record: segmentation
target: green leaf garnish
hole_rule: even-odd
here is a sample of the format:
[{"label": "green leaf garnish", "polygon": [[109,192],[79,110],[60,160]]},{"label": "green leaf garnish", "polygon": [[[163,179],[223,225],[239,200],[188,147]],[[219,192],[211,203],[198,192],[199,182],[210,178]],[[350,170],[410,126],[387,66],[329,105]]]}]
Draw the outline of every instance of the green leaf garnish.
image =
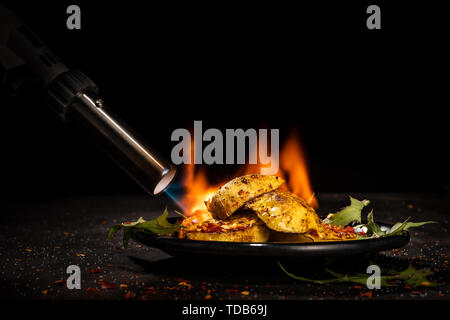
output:
[{"label": "green leaf garnish", "polygon": [[111,227],[108,233],[107,240],[109,241],[115,233],[122,229],[123,231],[123,244],[124,248],[127,248],[131,233],[136,231],[141,232],[146,232],[157,235],[172,235],[182,227],[178,222],[172,224],[167,220],[168,212],[167,207],[161,216],[160,216],[155,219],[147,221],[140,217],[137,221],[133,222],[122,223]]},{"label": "green leaf garnish", "polygon": [[409,218],[402,223],[398,223],[394,224],[394,225],[389,232],[388,235],[395,235],[403,233],[403,232],[408,230],[410,228],[423,226],[423,225],[431,223],[437,223],[436,221],[416,222],[408,222]]},{"label": "green leaf garnish", "polygon": [[436,223],[435,221],[417,222],[409,222],[410,217],[403,222],[399,222],[393,225],[390,230],[383,230],[379,225],[375,223],[373,209],[367,216],[367,223],[362,225],[361,213],[364,207],[368,206],[371,202],[368,200],[363,200],[361,201],[354,198],[350,197],[351,204],[345,207],[336,213],[332,214],[322,221],[329,224],[345,226],[356,220],[361,223],[353,228],[355,229],[365,227],[367,228],[367,236],[357,234],[357,239],[359,240],[397,235],[401,234],[410,228],[423,226],[423,225],[431,223]]},{"label": "green leaf garnish", "polygon": [[[393,270],[384,270],[385,275],[381,275],[380,278],[381,286],[384,287],[394,286],[393,281],[403,281],[406,285],[410,285],[418,287],[421,286],[425,286],[434,287],[440,285],[435,282],[428,279],[428,277],[435,274],[428,269],[416,269],[410,264],[408,268],[400,272]],[[279,261],[276,261],[285,274],[292,278],[300,281],[309,282],[317,284],[321,284],[337,282],[351,282],[365,285],[367,284],[367,280],[370,275],[362,273],[346,274],[341,274],[325,268],[325,271],[335,278],[318,280],[295,275],[289,272],[283,267]]]},{"label": "green leaf garnish", "polygon": [[340,225],[345,226],[354,221],[361,222],[361,212],[363,208],[370,204],[370,200],[363,200],[361,201],[354,198],[350,197],[351,204],[345,207],[336,213],[334,214],[330,214],[323,222],[339,226]]},{"label": "green leaf garnish", "polygon": [[367,217],[367,224],[364,226],[366,226],[368,230],[367,231],[368,234],[373,236],[374,237],[380,237],[386,235],[386,232],[381,230],[381,227],[374,222],[373,214],[373,210],[371,210]]}]

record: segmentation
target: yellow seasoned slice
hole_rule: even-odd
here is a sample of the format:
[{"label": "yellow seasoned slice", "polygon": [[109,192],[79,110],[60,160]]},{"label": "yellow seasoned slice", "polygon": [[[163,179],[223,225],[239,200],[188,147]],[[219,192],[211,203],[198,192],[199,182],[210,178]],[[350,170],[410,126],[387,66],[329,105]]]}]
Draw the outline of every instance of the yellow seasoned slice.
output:
[{"label": "yellow seasoned slice", "polygon": [[267,175],[252,174],[233,179],[221,187],[206,204],[209,212],[217,219],[225,219],[230,216],[236,211],[243,206],[246,202],[263,194],[274,190],[284,183],[284,180],[278,177]]},{"label": "yellow seasoned slice", "polygon": [[312,230],[320,230],[321,228],[322,222],[312,207],[309,205],[302,199],[291,193],[279,190],[275,190],[264,194],[246,203],[245,207],[254,211],[263,222],[271,229],[279,232],[292,233],[305,233]]},{"label": "yellow seasoned slice", "polygon": [[240,212],[225,220],[217,220],[211,217],[210,218],[198,217],[189,218],[182,223],[184,227],[180,233],[180,237],[194,240],[213,241],[247,242],[267,242],[269,238],[269,230],[259,218],[252,212]]},{"label": "yellow seasoned slice", "polygon": [[272,242],[293,243],[304,243],[313,242],[313,239],[304,235],[305,234],[288,233],[280,232],[272,230],[270,230],[270,234],[269,241]]},{"label": "yellow seasoned slice", "polygon": [[191,232],[185,233],[185,237],[192,240],[215,241],[241,242],[267,242],[269,238],[269,230],[266,226],[262,225],[255,225],[251,227],[244,230],[233,231],[217,232],[205,233],[207,232]]}]

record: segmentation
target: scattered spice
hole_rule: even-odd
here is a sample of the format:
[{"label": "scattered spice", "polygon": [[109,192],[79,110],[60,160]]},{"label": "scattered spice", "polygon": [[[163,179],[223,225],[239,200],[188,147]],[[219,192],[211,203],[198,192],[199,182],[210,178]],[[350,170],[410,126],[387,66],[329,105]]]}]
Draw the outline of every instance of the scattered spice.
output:
[{"label": "scattered spice", "polygon": [[247,296],[251,293],[248,291],[241,291],[241,294]]},{"label": "scattered spice", "polygon": [[192,287],[193,286],[188,283],[184,281],[182,281],[177,284],[180,286]]},{"label": "scattered spice", "polygon": [[102,280],[101,285],[101,289],[114,289],[115,287],[116,286],[112,283]]},{"label": "scattered spice", "polygon": [[84,290],[87,292],[91,292],[97,295],[101,295],[101,292],[97,289],[92,287],[88,287]]},{"label": "scattered spice", "polygon": [[135,297],[136,295],[136,293],[131,291],[128,291],[124,296],[125,299],[131,299]]},{"label": "scattered spice", "polygon": [[212,298],[213,297],[209,294],[205,296],[204,299],[208,300]]},{"label": "scattered spice", "polygon": [[101,272],[103,269],[101,268],[93,268],[89,270],[90,274],[93,274]]},{"label": "scattered spice", "polygon": [[46,289],[45,290],[41,290],[41,293],[44,295],[48,295],[46,294],[50,291]]},{"label": "scattered spice", "polygon": [[372,299],[373,295],[373,292],[371,291],[367,291],[369,292],[360,292],[360,297],[367,297],[368,299]]},{"label": "scattered spice", "polygon": [[52,283],[54,285],[64,286],[65,284],[64,280],[57,280]]}]

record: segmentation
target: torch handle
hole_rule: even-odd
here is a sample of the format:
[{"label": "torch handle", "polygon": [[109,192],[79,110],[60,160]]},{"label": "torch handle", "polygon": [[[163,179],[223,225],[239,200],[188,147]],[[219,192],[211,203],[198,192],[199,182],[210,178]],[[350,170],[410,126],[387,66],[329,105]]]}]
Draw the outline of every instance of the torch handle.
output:
[{"label": "torch handle", "polygon": [[14,54],[25,62],[29,67],[43,82],[45,89],[56,77],[69,70],[66,66],[53,51],[49,49],[47,45],[19,18],[11,11],[5,7],[0,5],[0,47]]},{"label": "torch handle", "polygon": [[[82,127],[82,129],[132,177],[148,192],[153,195],[161,193],[175,177],[176,167],[154,155],[144,143],[139,139],[105,108],[101,99],[97,97],[98,91],[97,86],[85,75],[81,71],[69,69],[61,61],[43,42],[35,33],[12,12],[0,5],[0,68],[6,64],[12,68],[23,62],[44,82],[44,101],[57,112],[63,120],[71,120]],[[0,81],[2,77],[0,72]]]}]

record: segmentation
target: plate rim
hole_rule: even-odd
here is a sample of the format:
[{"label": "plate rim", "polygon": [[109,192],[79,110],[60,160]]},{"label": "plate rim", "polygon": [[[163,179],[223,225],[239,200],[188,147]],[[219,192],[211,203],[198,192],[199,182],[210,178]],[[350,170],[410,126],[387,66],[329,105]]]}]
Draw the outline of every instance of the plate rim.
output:
[{"label": "plate rim", "polygon": [[[407,230],[401,234],[387,237],[374,238],[359,240],[333,241],[300,243],[290,242],[243,242],[213,241],[182,239],[172,236],[166,236],[154,235],[147,232],[136,231],[131,233],[131,238],[140,243],[147,246],[159,249],[173,256],[179,255],[188,252],[193,255],[240,256],[285,256],[298,257],[302,256],[336,255],[346,255],[370,253],[384,251],[402,247],[410,242],[410,234]],[[391,227],[391,224],[380,223],[381,226]],[[213,251],[219,248],[224,251],[218,252]]]}]

